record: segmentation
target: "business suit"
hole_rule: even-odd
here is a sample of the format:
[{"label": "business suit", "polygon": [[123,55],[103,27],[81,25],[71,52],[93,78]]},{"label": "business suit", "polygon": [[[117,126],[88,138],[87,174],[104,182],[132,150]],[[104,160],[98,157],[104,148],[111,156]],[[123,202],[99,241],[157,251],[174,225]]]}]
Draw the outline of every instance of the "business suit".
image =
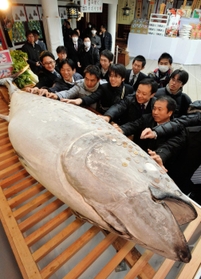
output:
[{"label": "business suit", "polygon": [[[148,76],[141,72],[139,72],[139,74],[135,83],[133,86],[134,91],[136,91],[141,80],[145,79],[143,78],[148,78]],[[126,70],[126,75],[125,82],[126,84],[130,84],[129,81],[130,76],[132,69],[128,70]]]}]

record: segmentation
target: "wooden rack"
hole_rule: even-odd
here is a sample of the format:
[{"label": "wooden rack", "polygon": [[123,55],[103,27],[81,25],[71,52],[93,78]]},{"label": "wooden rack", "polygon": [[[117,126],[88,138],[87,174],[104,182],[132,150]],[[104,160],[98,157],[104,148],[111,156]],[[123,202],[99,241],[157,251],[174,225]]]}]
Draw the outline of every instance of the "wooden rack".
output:
[{"label": "wooden rack", "polygon": [[[150,259],[157,256],[150,251],[142,249],[142,251],[132,242],[127,241],[111,233],[106,232],[97,227],[76,218],[68,207],[55,197],[25,171],[18,159],[9,140],[7,127],[9,123],[0,119],[0,215],[2,223],[23,277],[28,279],[55,278],[91,278],[102,279],[106,278],[145,279],[164,279],[173,269],[175,265],[175,261],[160,258],[160,263],[157,269],[150,264]],[[201,238],[199,238],[194,245],[192,253],[192,260],[187,264],[180,264],[179,274],[171,278],[189,279],[194,277],[201,264],[200,252],[201,250]],[[188,242],[197,229],[200,236],[201,209],[195,205],[199,215],[197,219],[190,223],[185,230],[185,236]],[[4,95],[0,90],[0,113],[8,113],[8,104]],[[128,269],[119,273],[115,273],[115,268],[124,260]]]}]

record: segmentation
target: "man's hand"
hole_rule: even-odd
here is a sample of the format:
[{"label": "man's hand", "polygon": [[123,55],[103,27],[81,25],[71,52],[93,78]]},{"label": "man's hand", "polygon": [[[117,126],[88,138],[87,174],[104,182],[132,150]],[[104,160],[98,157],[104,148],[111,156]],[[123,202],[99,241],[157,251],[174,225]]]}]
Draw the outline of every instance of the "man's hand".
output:
[{"label": "man's hand", "polygon": [[123,134],[123,131],[118,124],[114,123],[112,123],[112,126],[118,131]]},{"label": "man's hand", "polygon": [[27,87],[26,86],[25,91],[33,94],[38,94],[38,92],[39,88],[37,87]]},{"label": "man's hand", "polygon": [[161,158],[156,152],[149,149],[148,148],[148,153],[152,159],[156,161],[161,168],[166,172],[169,171],[164,167],[163,162]]},{"label": "man's hand", "polygon": [[51,93],[47,91],[46,95],[45,93],[46,97],[53,99],[58,100],[58,96],[54,93]]},{"label": "man's hand", "polygon": [[110,116],[98,115],[99,117],[103,119],[107,122],[109,123],[111,119],[111,117]]},{"label": "man's hand", "polygon": [[38,89],[38,95],[43,96],[43,95],[47,96],[49,92],[48,91],[47,89]]},{"label": "man's hand", "polygon": [[152,139],[156,139],[157,135],[155,131],[153,131],[149,128],[145,128],[142,132],[140,138],[141,139],[148,139],[146,138]]},{"label": "man's hand", "polygon": [[80,105],[82,104],[82,99],[80,98],[76,98],[78,99],[61,99],[62,102],[65,102],[69,104]]}]

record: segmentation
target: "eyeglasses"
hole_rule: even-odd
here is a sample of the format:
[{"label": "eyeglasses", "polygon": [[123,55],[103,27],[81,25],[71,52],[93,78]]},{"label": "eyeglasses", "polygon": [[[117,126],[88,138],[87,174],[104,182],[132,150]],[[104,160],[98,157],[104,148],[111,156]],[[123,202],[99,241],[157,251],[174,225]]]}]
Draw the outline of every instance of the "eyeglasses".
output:
[{"label": "eyeglasses", "polygon": [[172,79],[170,80],[176,84],[181,84],[183,83],[179,80],[174,78],[170,78]]},{"label": "eyeglasses", "polygon": [[55,64],[55,61],[49,61],[51,62],[46,62],[42,64],[45,66],[51,65]]}]

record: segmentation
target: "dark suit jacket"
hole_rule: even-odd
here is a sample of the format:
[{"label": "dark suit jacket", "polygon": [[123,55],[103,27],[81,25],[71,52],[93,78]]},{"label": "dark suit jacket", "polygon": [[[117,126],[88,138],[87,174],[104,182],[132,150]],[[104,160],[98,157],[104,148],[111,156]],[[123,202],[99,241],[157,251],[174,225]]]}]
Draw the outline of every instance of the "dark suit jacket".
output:
[{"label": "dark suit jacket", "polygon": [[40,88],[46,87],[45,88],[47,87],[49,87],[47,88],[52,87],[56,80],[61,79],[54,74],[44,68],[42,68],[39,72],[38,74],[39,82],[34,86]]},{"label": "dark suit jacket", "polygon": [[[140,72],[136,81],[134,85],[133,84],[134,91],[136,91],[141,80],[143,80],[143,79],[148,77],[148,76],[141,72]],[[129,84],[129,80],[130,74],[132,70],[130,69],[131,70],[126,70],[126,74],[125,83]]]},{"label": "dark suit jacket", "polygon": [[106,31],[103,38],[103,34],[100,35],[101,41],[101,47],[100,52],[105,49],[107,49],[111,51],[112,45],[112,37],[110,33]]},{"label": "dark suit jacket", "polygon": [[[111,121],[117,122],[119,124],[121,124],[116,121],[121,115],[125,114],[127,116],[124,118],[125,122],[123,123],[131,122],[129,121],[134,121],[138,119],[142,116],[142,111],[139,103],[137,102],[136,97],[136,96],[131,94],[131,95],[125,97],[124,99],[110,107],[105,113],[104,115],[109,116],[111,117]],[[152,109],[153,103],[155,100],[154,96],[153,98],[151,98],[146,107],[144,114],[148,114],[151,113]]]},{"label": "dark suit jacket", "polygon": [[66,47],[67,49],[67,57],[71,59],[75,62],[77,68],[77,63],[79,60],[79,52],[81,49],[83,45],[83,43],[78,40],[78,50],[75,49],[72,40],[70,40],[67,45]]}]

